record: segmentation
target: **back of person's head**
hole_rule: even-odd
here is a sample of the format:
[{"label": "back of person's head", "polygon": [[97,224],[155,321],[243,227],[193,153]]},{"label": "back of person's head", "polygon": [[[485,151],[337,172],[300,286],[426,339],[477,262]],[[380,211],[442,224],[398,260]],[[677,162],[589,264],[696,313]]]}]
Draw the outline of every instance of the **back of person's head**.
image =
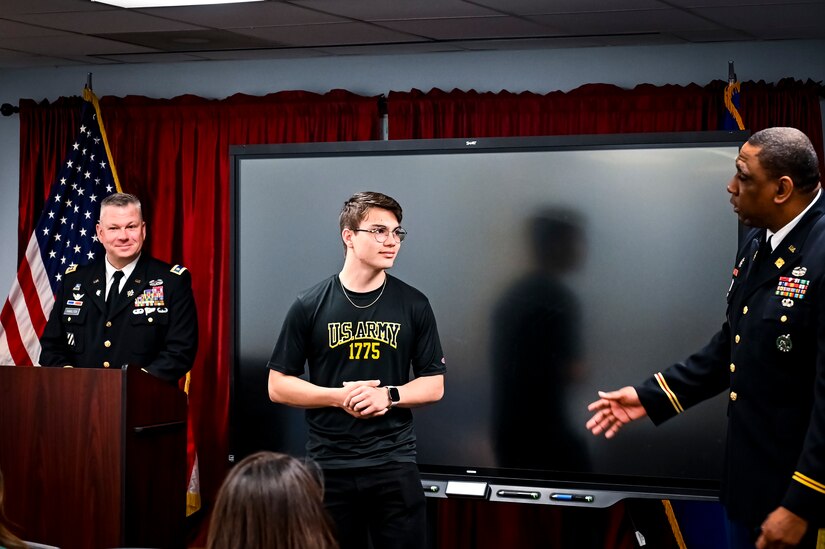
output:
[{"label": "back of person's head", "polygon": [[270,452],[259,452],[245,458],[230,471],[218,494],[209,527],[207,549],[336,549],[337,544],[332,533],[330,520],[323,506],[323,490],[319,476],[297,459],[287,455]]},{"label": "back of person's head", "polygon": [[0,547],[3,547],[7,549],[27,549],[27,545],[14,535],[10,531],[7,526],[7,521],[4,508],[4,481],[1,469],[0,472]]},{"label": "back of person's head", "polygon": [[816,152],[809,138],[798,129],[789,127],[774,127],[764,129],[752,135],[748,140],[749,145],[761,148],[757,155],[761,167],[772,177],[777,179],[783,176],[788,176],[793,180],[794,186],[802,192],[806,192],[815,189],[820,180],[819,164]]}]

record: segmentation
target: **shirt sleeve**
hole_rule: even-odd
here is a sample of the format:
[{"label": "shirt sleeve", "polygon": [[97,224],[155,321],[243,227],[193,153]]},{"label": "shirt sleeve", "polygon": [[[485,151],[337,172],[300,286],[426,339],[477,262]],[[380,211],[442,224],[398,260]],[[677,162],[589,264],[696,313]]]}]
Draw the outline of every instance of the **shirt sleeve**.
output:
[{"label": "shirt sleeve", "polygon": [[664,371],[656,374],[635,388],[642,404],[651,420],[657,425],[699,403],[720,393],[730,385],[730,374],[727,366],[730,353],[730,330],[726,322],[704,348],[691,356],[683,362],[675,364]]},{"label": "shirt sleeve", "polygon": [[300,299],[296,299],[288,311],[267,367],[287,375],[299,376],[304,373],[304,366],[307,359],[307,346],[310,340],[310,334],[311,326]]},{"label": "shirt sleeve", "polygon": [[416,332],[415,345],[412,355],[412,367],[415,377],[438,375],[446,373],[446,364],[438,333],[436,320],[429,302],[425,300],[417,315],[416,322]]}]

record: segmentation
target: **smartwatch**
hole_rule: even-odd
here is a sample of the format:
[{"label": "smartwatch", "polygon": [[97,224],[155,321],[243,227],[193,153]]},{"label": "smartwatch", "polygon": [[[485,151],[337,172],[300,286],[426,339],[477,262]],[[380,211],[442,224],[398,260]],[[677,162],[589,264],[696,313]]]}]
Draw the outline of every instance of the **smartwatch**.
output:
[{"label": "smartwatch", "polygon": [[392,408],[400,402],[400,395],[397,387],[393,386],[386,386],[387,391],[389,400],[389,408]]}]

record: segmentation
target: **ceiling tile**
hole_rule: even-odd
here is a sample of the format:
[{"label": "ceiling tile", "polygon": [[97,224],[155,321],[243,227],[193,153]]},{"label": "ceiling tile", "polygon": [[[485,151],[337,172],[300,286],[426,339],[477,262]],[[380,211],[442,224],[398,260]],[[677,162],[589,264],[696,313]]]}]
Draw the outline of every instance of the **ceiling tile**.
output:
[{"label": "ceiling tile", "polygon": [[551,26],[564,29],[566,34],[575,35],[611,34],[628,34],[684,30],[713,29],[720,28],[719,25],[702,18],[670,9],[642,10],[580,14],[562,14],[529,16],[533,20]]},{"label": "ceiling tile", "polygon": [[59,12],[92,12],[112,9],[112,6],[89,1],[90,0],[2,0],[2,9],[3,17],[10,17],[17,14],[26,14]]},{"label": "ceiling tile", "polygon": [[416,41],[421,40],[420,38],[372,24],[360,22],[339,23],[285,27],[262,27],[251,29],[234,29],[237,33],[277,42],[285,45],[310,47],[378,43],[390,43]]},{"label": "ceiling tile", "polygon": [[491,16],[486,17],[430,19],[399,21],[383,21],[381,25],[411,34],[433,39],[446,40],[492,38],[510,38],[522,36],[544,36],[557,34],[547,27],[533,22],[514,17],[504,16]]},{"label": "ceiling tile", "polygon": [[154,52],[150,53],[120,54],[102,55],[96,56],[99,60],[111,63],[165,63],[188,62],[205,60],[197,56],[184,53]]},{"label": "ceiling tile", "polygon": [[118,9],[95,12],[93,19],[88,12],[79,12],[20,15],[15,17],[17,21],[85,34],[100,34],[104,33],[166,31],[179,30],[191,30],[202,29],[200,27],[177,21],[155,17],[130,10]]},{"label": "ceiling tile", "polygon": [[141,10],[142,13],[173,19],[216,28],[230,28],[287,25],[298,25],[319,23],[346,22],[346,19],[281,2],[253,2],[229,5],[212,5],[192,7],[176,7],[149,9]]},{"label": "ceiling tile", "polygon": [[[65,34],[60,36],[8,38],[4,37],[0,38],[0,48],[13,49],[43,55],[51,55],[55,57],[110,54],[115,53],[136,53],[152,51],[147,48],[113,41],[95,37],[72,34]],[[58,51],[60,55],[55,55]]]},{"label": "ceiling tile", "polygon": [[423,0],[401,1],[375,0],[293,0],[292,4],[346,17],[368,21],[398,20],[428,18],[479,16],[490,15],[498,15],[495,11],[459,0]]},{"label": "ceiling tile", "polygon": [[328,54],[317,49],[284,47],[286,48],[275,48],[248,50],[213,51],[207,52],[194,52],[191,54],[200,58],[210,60],[238,60],[261,59],[290,59],[311,58],[328,56]]},{"label": "ceiling tile", "polygon": [[59,30],[46,28],[0,19],[0,40],[4,39],[22,37],[60,36],[67,34]]},{"label": "ceiling tile", "polygon": [[454,43],[434,42],[409,42],[411,43],[393,44],[381,44],[316,48],[330,55],[401,55],[440,52],[449,52],[464,51],[464,48],[458,47]]},{"label": "ceiling tile", "polygon": [[604,0],[555,0],[551,1],[543,0],[475,0],[475,3],[499,10],[506,13],[521,15],[550,14],[559,13],[579,13],[649,9],[659,9],[668,7],[666,3],[656,0],[612,0],[608,3]]}]

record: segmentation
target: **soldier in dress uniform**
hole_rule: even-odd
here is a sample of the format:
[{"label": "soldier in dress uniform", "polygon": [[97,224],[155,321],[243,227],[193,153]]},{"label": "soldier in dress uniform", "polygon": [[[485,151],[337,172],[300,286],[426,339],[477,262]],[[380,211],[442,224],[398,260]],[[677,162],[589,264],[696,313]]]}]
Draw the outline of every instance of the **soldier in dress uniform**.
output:
[{"label": "soldier in dress uniform", "polygon": [[43,366],[107,368],[120,368],[126,364],[136,364],[157,377],[169,381],[176,381],[191,369],[196,354],[198,339],[197,318],[189,271],[185,267],[167,264],[141,252],[146,233],[139,200],[131,194],[115,193],[101,201],[100,219],[96,227],[97,236],[106,251],[104,258],[84,267],[71,266],[67,270],[41,341],[42,351],[39,362]]},{"label": "soldier in dress uniform", "polygon": [[734,211],[744,225],[751,227],[736,258],[728,293],[726,320],[721,329],[702,350],[636,386],[599,394],[600,399],[588,407],[594,414],[586,425],[594,434],[611,438],[628,422],[648,415],[656,425],[721,392],[729,393],[728,426],[721,495],[728,517],[730,548],[825,547],[825,427],[825,215],[825,199],[821,198],[820,175],[816,153],[808,137],[794,128],[771,128],[755,133],[740,150],[736,160],[736,173],[727,186]]}]

